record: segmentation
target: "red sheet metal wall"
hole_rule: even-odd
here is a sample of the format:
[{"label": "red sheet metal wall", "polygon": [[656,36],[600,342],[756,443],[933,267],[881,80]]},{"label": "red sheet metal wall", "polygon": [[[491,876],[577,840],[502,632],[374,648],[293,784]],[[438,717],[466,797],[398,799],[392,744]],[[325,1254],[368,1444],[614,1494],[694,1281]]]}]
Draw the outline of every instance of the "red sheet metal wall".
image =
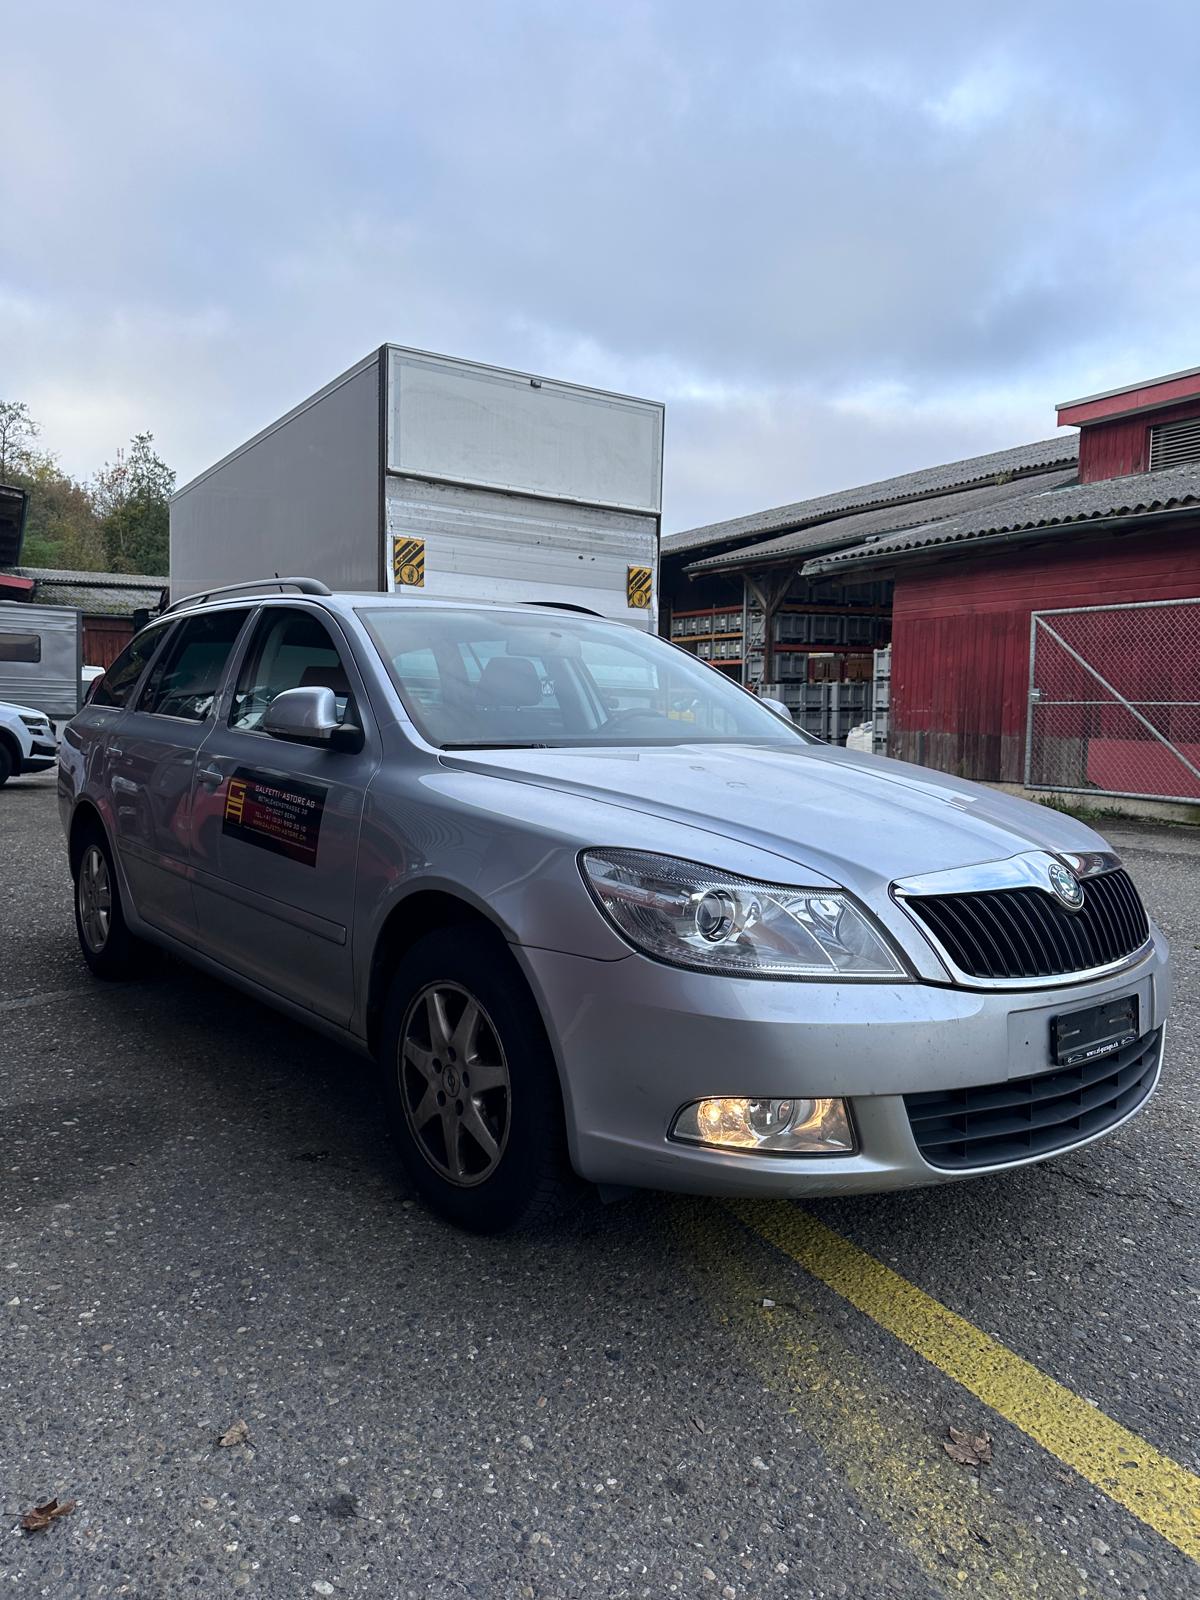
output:
[{"label": "red sheet metal wall", "polygon": [[1189,403],[1088,425],[1082,429],[1080,436],[1079,474],[1081,482],[1097,481],[1148,471],[1150,426],[1196,416],[1200,408],[1200,402],[1194,399]]},{"label": "red sheet metal wall", "polygon": [[1062,541],[1005,553],[955,554],[922,569],[897,568],[894,591],[890,753],[972,779],[1015,782],[1023,781],[1031,611],[1051,608],[1200,596],[1200,523],[1170,533],[1095,540]]}]

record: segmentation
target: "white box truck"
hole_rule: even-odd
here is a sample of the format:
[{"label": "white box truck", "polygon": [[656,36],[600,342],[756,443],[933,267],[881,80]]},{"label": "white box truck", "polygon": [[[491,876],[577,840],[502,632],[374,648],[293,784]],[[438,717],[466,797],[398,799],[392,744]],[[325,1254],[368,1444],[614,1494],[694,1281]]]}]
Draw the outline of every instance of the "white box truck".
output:
[{"label": "white box truck", "polygon": [[337,590],[408,592],[446,598],[567,602],[656,631],[664,410],[662,404],[386,344],[179,490],[171,501],[170,562],[172,599],[217,586],[286,573],[313,575]]}]

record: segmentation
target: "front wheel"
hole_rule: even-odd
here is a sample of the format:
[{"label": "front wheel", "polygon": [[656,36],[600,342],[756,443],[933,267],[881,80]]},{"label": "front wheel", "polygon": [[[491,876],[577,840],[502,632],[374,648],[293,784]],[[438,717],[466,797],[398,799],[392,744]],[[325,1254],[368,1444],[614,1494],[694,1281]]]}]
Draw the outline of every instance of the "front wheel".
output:
[{"label": "front wheel", "polygon": [[500,937],[482,930],[439,930],[425,938],[402,959],[393,978],[386,1006],[380,1053],[384,1093],[393,1132],[407,1174],[427,1205],[458,1225],[482,1233],[498,1233],[545,1222],[562,1211],[575,1185],[567,1161],[561,1097],[556,1070],[537,1009]]}]

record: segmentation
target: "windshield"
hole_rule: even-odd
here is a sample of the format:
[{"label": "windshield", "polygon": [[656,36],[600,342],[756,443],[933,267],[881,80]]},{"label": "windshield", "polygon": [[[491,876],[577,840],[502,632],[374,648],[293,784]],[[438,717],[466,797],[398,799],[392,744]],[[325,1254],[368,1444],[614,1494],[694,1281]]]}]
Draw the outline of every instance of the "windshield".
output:
[{"label": "windshield", "polygon": [[675,647],[628,626],[559,613],[544,616],[499,610],[381,607],[359,611],[414,723],[431,743],[446,749],[533,747],[812,742],[749,695]]}]

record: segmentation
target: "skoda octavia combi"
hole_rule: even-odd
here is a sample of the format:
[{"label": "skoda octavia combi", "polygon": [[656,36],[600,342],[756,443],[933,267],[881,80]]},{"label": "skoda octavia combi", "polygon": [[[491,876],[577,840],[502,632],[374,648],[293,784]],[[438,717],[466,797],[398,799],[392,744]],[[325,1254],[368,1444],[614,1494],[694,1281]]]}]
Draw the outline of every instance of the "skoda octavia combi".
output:
[{"label": "skoda octavia combi", "polygon": [[567,608],[331,593],[314,580],[290,580],[182,601],[135,637],[64,732],[59,783],[82,955],[100,978],[128,977],[161,946],[374,1058],[403,1165],[426,1201],[460,1225],[491,1232],[535,1221],[560,1205],[574,1181],[731,1195],[800,1196],[902,1188],[1003,1171],[1109,1135],[1144,1107],[1160,1073],[1169,993],[1168,950],[1121,861],[1095,832],[1068,816],[945,775],[819,743],[717,672],[662,639]]}]

